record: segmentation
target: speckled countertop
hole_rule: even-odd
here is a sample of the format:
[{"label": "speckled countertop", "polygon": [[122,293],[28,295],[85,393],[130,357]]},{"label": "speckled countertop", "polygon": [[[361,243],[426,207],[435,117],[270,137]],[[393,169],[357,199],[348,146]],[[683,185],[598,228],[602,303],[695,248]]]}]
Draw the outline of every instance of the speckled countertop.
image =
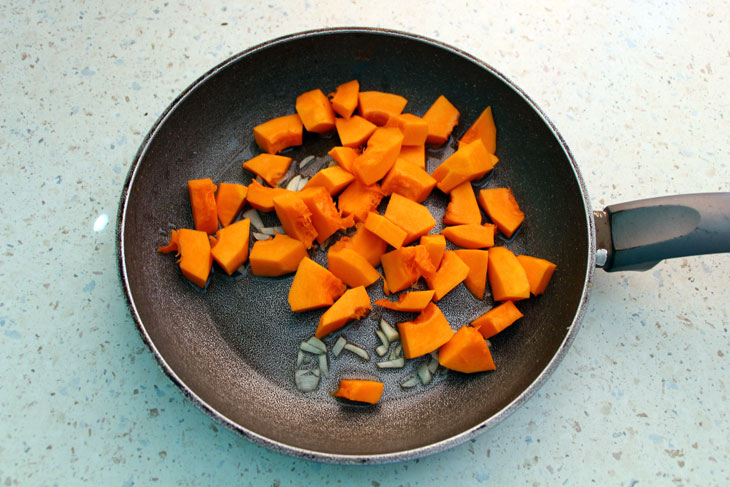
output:
[{"label": "speckled countertop", "polygon": [[219,426],[190,403],[161,371],[140,337],[127,310],[116,270],[114,224],[125,175],[146,132],[174,97],[201,74],[234,53],[271,38],[315,27],[349,25],[378,26],[415,32],[456,46],[497,67],[528,93],[557,125],[581,166],[594,207],[649,196],[685,192],[730,191],[730,9],[726,2],[567,2],[539,8],[535,2],[432,2],[404,1],[219,3],[215,2],[11,2],[0,7],[0,383],[0,485],[428,485],[730,485],[729,331],[730,261],[728,254],[667,261],[646,273],[597,273],[584,325],[560,367],[534,397],[509,418],[474,441],[418,461],[362,467],[335,466],[291,458],[259,447]]}]

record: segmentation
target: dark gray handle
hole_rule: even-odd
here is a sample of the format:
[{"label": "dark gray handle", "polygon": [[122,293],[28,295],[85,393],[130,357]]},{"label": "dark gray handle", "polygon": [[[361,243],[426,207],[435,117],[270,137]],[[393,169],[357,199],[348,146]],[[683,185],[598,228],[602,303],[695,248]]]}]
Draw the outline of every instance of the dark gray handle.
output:
[{"label": "dark gray handle", "polygon": [[702,193],[652,198],[607,206],[603,212],[595,212],[598,256],[597,265],[607,271],[648,270],[663,259],[685,256],[730,252],[730,193]]}]

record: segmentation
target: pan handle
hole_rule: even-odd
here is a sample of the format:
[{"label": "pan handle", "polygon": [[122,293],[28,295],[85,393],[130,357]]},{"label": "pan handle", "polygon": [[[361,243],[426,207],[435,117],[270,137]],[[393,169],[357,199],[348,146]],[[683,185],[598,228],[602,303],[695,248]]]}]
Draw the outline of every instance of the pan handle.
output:
[{"label": "pan handle", "polygon": [[663,259],[685,256],[730,252],[730,192],[724,193],[702,193],[660,197],[640,200],[607,206],[604,211],[594,211],[597,241],[597,266],[607,271],[648,270]]}]

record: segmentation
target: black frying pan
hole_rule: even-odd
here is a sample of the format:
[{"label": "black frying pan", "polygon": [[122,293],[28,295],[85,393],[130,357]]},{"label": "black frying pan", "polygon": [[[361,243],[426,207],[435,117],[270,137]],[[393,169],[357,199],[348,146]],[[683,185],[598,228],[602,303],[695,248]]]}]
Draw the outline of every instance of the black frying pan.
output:
[{"label": "black frying pan", "polygon": [[[439,451],[474,437],[511,413],[543,383],[562,357],[580,325],[596,264],[611,268],[637,268],[666,257],[730,250],[729,194],[686,197],[697,209],[677,200],[610,207],[594,217],[579,170],[559,133],[527,96],[495,70],[461,51],[415,35],[372,29],[333,29],[303,33],[275,40],[242,52],[205,74],[172,103],[145,138],[124,186],[118,231],[120,271],[132,314],[142,335],[167,374],[200,406],[215,418],[259,444],[296,456],[340,463],[382,462],[411,458]],[[245,272],[232,278],[215,269],[206,291],[198,290],[183,279],[172,257],[156,253],[157,246],[166,243],[170,226],[192,227],[186,181],[195,178],[247,183],[251,180],[240,164],[258,153],[251,128],[267,119],[293,112],[297,94],[317,87],[327,92],[349,79],[359,79],[362,89],[397,93],[409,99],[406,111],[420,115],[443,93],[461,112],[461,122],[444,148],[427,151],[429,171],[455,149],[455,141],[486,106],[491,104],[498,129],[498,166],[476,187],[510,186],[528,218],[511,241],[497,240],[515,252],[547,258],[559,266],[545,295],[518,303],[526,317],[491,340],[497,372],[469,375],[446,373],[427,386],[404,391],[398,384],[420,364],[415,359],[404,370],[382,371],[350,354],[331,361],[332,376],[309,395],[296,391],[293,379],[298,342],[312,335],[321,311],[291,314],[285,301],[292,277],[260,278]],[[377,377],[385,382],[385,394],[378,405],[366,407],[344,404],[329,396],[340,377]],[[493,306],[490,295],[478,302],[462,285],[438,303],[455,329]],[[414,316],[375,310],[369,318],[345,328],[341,333],[372,351],[377,342],[373,329],[380,315],[394,323]],[[306,136],[304,146],[286,152],[297,161],[313,153],[318,160],[307,168],[310,174],[327,161],[325,154],[337,137]],[[643,233],[638,251],[631,228],[667,215],[676,223],[656,225],[653,233]],[[448,199],[436,190],[425,203],[440,222]],[[373,300],[381,296],[378,283],[370,289]],[[323,263],[322,251],[312,256]],[[325,340],[331,345],[339,333]]]}]

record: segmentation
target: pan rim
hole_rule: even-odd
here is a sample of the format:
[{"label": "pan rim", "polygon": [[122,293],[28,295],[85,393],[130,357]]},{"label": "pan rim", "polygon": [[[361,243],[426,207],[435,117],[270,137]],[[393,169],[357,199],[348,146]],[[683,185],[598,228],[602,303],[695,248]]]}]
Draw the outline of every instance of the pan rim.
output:
[{"label": "pan rim", "polygon": [[[260,43],[231,56],[206,72],[184,89],[163,111],[143,139],[131,165],[124,183],[117,216],[116,243],[118,271],[128,309],[143,340],[153,353],[159,367],[182,391],[198,409],[202,410],[220,424],[255,443],[277,452],[304,459],[336,464],[378,464],[404,461],[427,456],[452,448],[473,438],[504,420],[530,398],[544,384],[563,358],[577,334],[586,312],[595,270],[596,239],[593,215],[585,183],[571,152],[564,139],[550,119],[526,93],[507,77],[490,65],[468,53],[448,44],[417,34],[397,30],[368,27],[332,27],[301,31],[285,35]],[[465,58],[490,72],[518,94],[540,117],[558,141],[570,165],[578,185],[583,202],[587,228],[588,250],[583,288],[576,313],[559,347],[546,366],[530,384],[512,401],[499,411],[481,423],[458,434],[428,445],[406,450],[377,454],[341,454],[316,451],[293,446],[276,441],[254,432],[224,416],[186,385],[164,358],[145,328],[133,297],[127,271],[124,240],[129,195],[136,178],[138,170],[151,142],[165,122],[182,102],[192,93],[220,71],[244,58],[270,46],[291,42],[298,39],[321,35],[354,33],[371,34],[400,37],[426,43]]]}]

